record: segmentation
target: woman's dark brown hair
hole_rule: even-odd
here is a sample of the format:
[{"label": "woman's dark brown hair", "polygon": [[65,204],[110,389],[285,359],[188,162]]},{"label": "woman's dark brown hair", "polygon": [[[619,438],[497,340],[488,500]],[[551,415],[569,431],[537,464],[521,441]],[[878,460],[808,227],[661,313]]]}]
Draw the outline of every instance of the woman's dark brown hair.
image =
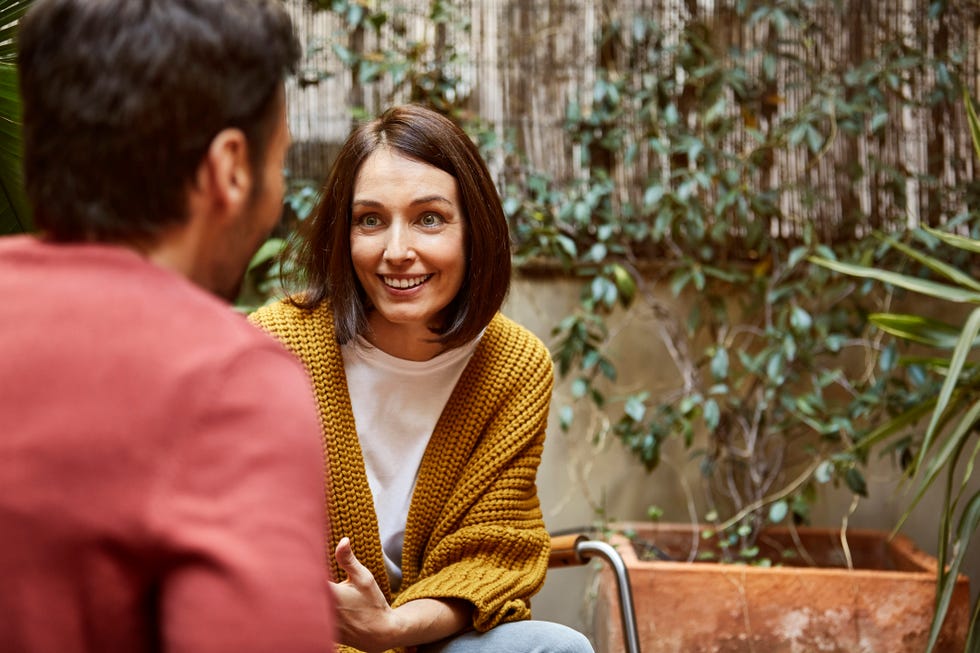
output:
[{"label": "woman's dark brown hair", "polygon": [[446,310],[445,321],[434,331],[434,339],[450,347],[458,346],[474,338],[485,328],[502,304],[508,290],[511,272],[510,242],[506,220],[498,194],[486,165],[471,139],[451,120],[435,111],[416,105],[404,105],[389,109],[377,118],[355,129],[342,147],[327,177],[318,207],[307,226],[307,235],[298,251],[299,266],[309,286],[306,293],[291,300],[298,306],[310,309],[328,300],[333,310],[338,342],[344,343],[368,330],[369,301],[354,272],[350,249],[351,210],[354,186],[360,167],[370,154],[384,148],[442,170],[456,179],[464,217],[466,270],[461,288]]}]

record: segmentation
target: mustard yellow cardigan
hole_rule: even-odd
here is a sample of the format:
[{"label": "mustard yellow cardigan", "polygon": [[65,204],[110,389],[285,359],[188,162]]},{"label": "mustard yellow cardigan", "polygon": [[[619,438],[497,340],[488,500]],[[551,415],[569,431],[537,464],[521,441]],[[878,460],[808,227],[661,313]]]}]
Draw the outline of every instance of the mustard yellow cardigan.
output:
[{"label": "mustard yellow cardigan", "polygon": [[481,633],[501,623],[530,618],[530,597],[540,589],[546,574],[549,540],[542,518],[535,479],[542,451],[553,381],[553,369],[549,353],[537,337],[499,313],[492,319],[440,416],[423,457],[407,520],[402,559],[403,580],[399,593],[393,596],[387,579],[373,501],[356,432],[340,348],[335,338],[332,312],[324,305],[308,312],[281,301],[252,313],[249,320],[276,336],[303,361],[312,379],[320,412],[329,483],[325,502],[332,533],[328,554],[336,580],[344,577],[332,554],[339,539],[349,535],[357,558],[370,570],[394,607],[418,598],[456,598],[473,603],[473,627]]}]

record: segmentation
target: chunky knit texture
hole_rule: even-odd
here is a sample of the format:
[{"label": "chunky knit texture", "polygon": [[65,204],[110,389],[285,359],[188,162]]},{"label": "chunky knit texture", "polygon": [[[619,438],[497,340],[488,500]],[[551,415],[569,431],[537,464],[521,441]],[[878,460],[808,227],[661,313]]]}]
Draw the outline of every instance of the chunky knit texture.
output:
[{"label": "chunky knit texture", "polygon": [[341,538],[349,535],[356,556],[373,574],[394,607],[418,598],[459,598],[474,604],[473,627],[482,633],[500,623],[530,618],[530,597],[539,590],[546,574],[549,544],[540,509],[535,478],[540,461],[553,382],[553,369],[547,349],[532,333],[500,314],[491,321],[438,421],[423,458],[407,521],[402,561],[403,579],[401,591],[392,597],[385,570],[373,501],[355,428],[340,348],[335,339],[332,312],[324,306],[305,311],[283,301],[260,309],[249,319],[277,337],[303,361],[314,383],[323,429],[323,440],[330,482],[325,500],[333,538],[328,549],[335,579],[345,578],[331,554]]}]

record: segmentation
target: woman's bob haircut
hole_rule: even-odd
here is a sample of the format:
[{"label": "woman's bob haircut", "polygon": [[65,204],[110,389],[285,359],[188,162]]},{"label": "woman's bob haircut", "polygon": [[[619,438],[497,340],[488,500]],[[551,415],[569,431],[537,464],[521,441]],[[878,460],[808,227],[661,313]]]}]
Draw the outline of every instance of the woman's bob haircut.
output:
[{"label": "woman's bob haircut", "polygon": [[351,211],[354,186],[361,165],[374,152],[383,148],[435,167],[451,175],[457,182],[465,229],[465,272],[462,286],[446,309],[443,324],[433,328],[433,340],[450,348],[459,346],[478,336],[500,308],[508,291],[511,274],[511,254],[508,227],[499,196],[486,165],[474,144],[462,129],[442,114],[421,106],[409,104],[390,108],[377,118],[356,128],[347,139],[333,164],[322,189],[319,205],[306,227],[308,231],[298,250],[299,267],[308,285],[306,293],[291,299],[295,305],[309,310],[328,300],[333,310],[337,340],[342,344],[369,331],[367,316],[371,308],[353,269],[350,247]]}]

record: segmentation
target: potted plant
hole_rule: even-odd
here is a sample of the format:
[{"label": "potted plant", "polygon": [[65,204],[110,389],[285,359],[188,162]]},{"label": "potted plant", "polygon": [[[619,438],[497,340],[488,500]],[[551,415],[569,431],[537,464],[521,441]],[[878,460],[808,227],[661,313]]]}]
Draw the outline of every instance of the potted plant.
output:
[{"label": "potted plant", "polygon": [[[695,14],[679,33],[665,34],[652,24],[609,24],[609,59],[600,61],[595,91],[587,103],[569,102],[565,128],[576,137],[587,174],[568,187],[534,177],[515,213],[523,260],[557,259],[585,281],[579,309],[556,327],[556,362],[577,403],[561,409],[562,426],[569,430],[588,422],[595,440],[619,439],[651,471],[657,468],[664,443],[679,438],[699,457],[705,505],[688,537],[703,554],[714,541],[713,556],[749,577],[765,576],[773,558],[763,547],[778,523],[786,526],[803,559],[814,545],[799,543],[819,486],[840,483],[859,497],[868,494],[863,469],[877,440],[868,434],[912,400],[896,360],[897,345],[867,328],[866,315],[886,310],[888,291],[832,274],[812,261],[816,257],[857,263],[874,259],[880,243],[866,236],[868,224],[883,217],[862,213],[856,189],[871,172],[845,159],[873,146],[897,108],[910,102],[891,84],[937,65],[923,54],[849,62],[854,68],[811,70],[798,61],[787,61],[780,44],[815,27],[804,11],[788,16],[764,2],[749,15],[734,8],[727,16],[736,24],[768,27],[772,40],[754,50],[722,53],[709,20]],[[887,649],[917,651],[929,646],[956,652],[963,646],[967,616],[965,579],[952,572],[943,601],[956,597],[955,609],[934,611],[931,582],[938,566],[925,562],[904,579],[926,592],[889,589],[887,595],[917,596],[917,605],[898,609],[922,617],[907,631],[892,633]],[[674,388],[619,383],[613,319],[622,312],[645,310],[650,330],[659,336],[677,369]],[[810,192],[808,169],[833,150],[840,155],[838,195]],[[759,632],[751,628],[719,650],[791,650],[805,640],[784,632],[784,639],[753,639]],[[660,161],[638,189],[616,185],[634,161]],[[938,221],[954,214],[963,188],[948,187],[949,205],[923,201],[924,215]],[[740,612],[737,600],[721,608],[750,621],[756,609],[791,605],[768,590],[755,595],[764,602]],[[874,629],[858,615],[875,612],[872,604],[849,603],[837,595],[836,607],[849,623]],[[790,78],[811,82],[792,110],[779,99]],[[652,650],[684,650],[698,645],[688,640],[665,644],[662,630],[643,643]],[[802,178],[774,174],[774,160],[804,160]],[[715,589],[732,586],[747,593],[749,585],[732,583],[731,567],[716,566]],[[823,644],[861,651],[861,640],[821,633]],[[809,214],[805,221],[784,213],[788,198],[801,196]],[[634,597],[640,613],[674,601],[667,592],[648,602]],[[950,103],[959,90],[954,85],[933,90],[932,101]],[[847,558],[846,529],[832,529],[830,539],[840,541],[835,554]],[[877,558],[886,569],[914,556],[895,553]],[[605,528],[637,531],[642,549],[652,534],[615,522]],[[844,218],[831,229],[820,228],[823,210]],[[887,532],[877,532],[878,552],[894,551]],[[859,574],[845,569],[843,582],[864,596],[854,583]],[[704,601],[691,597],[691,605],[707,620]],[[656,564],[656,583],[664,586],[665,563]],[[747,61],[760,56],[772,65],[754,69]],[[801,572],[774,569],[773,576],[800,577]],[[891,229],[900,229],[905,218],[897,212]],[[623,60],[645,64],[623,71]],[[887,196],[887,183],[870,185]],[[903,190],[880,204],[905,198]],[[642,350],[617,355],[642,358]],[[889,250],[885,266],[899,256]],[[665,300],[665,285],[677,300]]]},{"label": "potted plant", "polygon": [[[863,432],[849,447],[860,458],[889,443],[901,453],[912,488],[911,500],[895,533],[941,473],[946,475],[945,494],[938,521],[938,561],[916,549],[906,536],[863,531],[834,533],[811,529],[764,528],[745,565],[701,565],[696,560],[732,558],[725,548],[735,544],[734,538],[712,542],[691,526],[632,524],[638,544],[616,537],[634,586],[634,604],[639,612],[651,616],[640,629],[645,651],[714,650],[805,650],[978,651],[977,607],[969,618],[970,586],[960,571],[980,519],[980,492],[968,490],[978,447],[974,445],[980,417],[980,367],[971,356],[980,346],[980,288],[974,256],[980,252],[976,222],[961,218],[948,227],[968,235],[959,235],[926,227],[907,234],[920,245],[913,247],[892,236],[883,237],[882,257],[892,250],[902,257],[887,259],[908,269],[903,273],[872,265],[815,257],[810,261],[851,278],[860,277],[946,302],[975,306],[958,325],[923,314],[883,312],[869,314],[870,323],[891,337],[944,353],[930,356],[919,351],[898,360],[906,375],[900,391],[894,394],[891,414],[880,426]],[[616,650],[621,638],[617,620],[607,617],[615,609],[612,576],[604,570],[599,586],[597,636],[600,650]],[[963,97],[979,161],[980,123],[968,94]],[[644,560],[638,552],[653,547],[657,563]],[[657,607],[670,601],[674,608],[660,620]]]},{"label": "potted plant", "polygon": [[[875,268],[816,258],[817,263],[848,275],[870,279],[944,302],[974,305],[960,326],[926,315],[902,313],[879,313],[869,316],[872,323],[892,336],[942,353],[937,356],[910,355],[902,362],[907,368],[932,377],[933,383],[920,383],[922,399],[867,435],[857,446],[869,448],[912,431],[913,438],[907,446],[915,453],[907,473],[914,488],[913,498],[902,521],[913,511],[924,494],[945,471],[946,485],[938,532],[938,553],[936,616],[930,631],[927,652],[936,645],[942,620],[950,608],[957,577],[980,521],[980,491],[970,493],[968,489],[979,447],[975,445],[980,417],[980,366],[972,356],[980,347],[980,284],[976,262],[971,258],[980,253],[980,235],[974,222],[972,235],[962,224],[963,236],[926,227],[918,234],[918,249],[890,237],[884,241],[933,273],[941,281]],[[964,94],[964,102],[977,157],[980,162],[980,121],[969,95]],[[974,608],[966,651],[980,650],[980,636],[977,626],[980,604]],[[948,263],[959,255],[962,267]],[[964,472],[958,463],[968,459]],[[929,418],[925,430],[920,429],[925,418]],[[935,250],[946,248],[945,257]]]},{"label": "potted plant", "polygon": [[[849,651],[923,653],[934,618],[936,559],[923,553],[905,536],[885,537],[878,531],[848,529],[845,538],[835,529],[772,527],[765,529],[757,541],[759,550],[752,564],[720,564],[714,561],[722,554],[717,541],[706,541],[695,524],[627,524],[639,537],[632,541],[619,534],[611,536],[629,573],[642,651],[646,653],[676,653],[684,651],[761,651],[783,653],[802,651]],[[951,609],[935,630],[934,651],[962,653],[966,639],[969,605],[969,586],[965,576],[949,583]],[[598,653],[623,651],[615,584],[609,569],[601,568],[597,595],[595,639]],[[656,555],[643,556],[653,548]]]}]

